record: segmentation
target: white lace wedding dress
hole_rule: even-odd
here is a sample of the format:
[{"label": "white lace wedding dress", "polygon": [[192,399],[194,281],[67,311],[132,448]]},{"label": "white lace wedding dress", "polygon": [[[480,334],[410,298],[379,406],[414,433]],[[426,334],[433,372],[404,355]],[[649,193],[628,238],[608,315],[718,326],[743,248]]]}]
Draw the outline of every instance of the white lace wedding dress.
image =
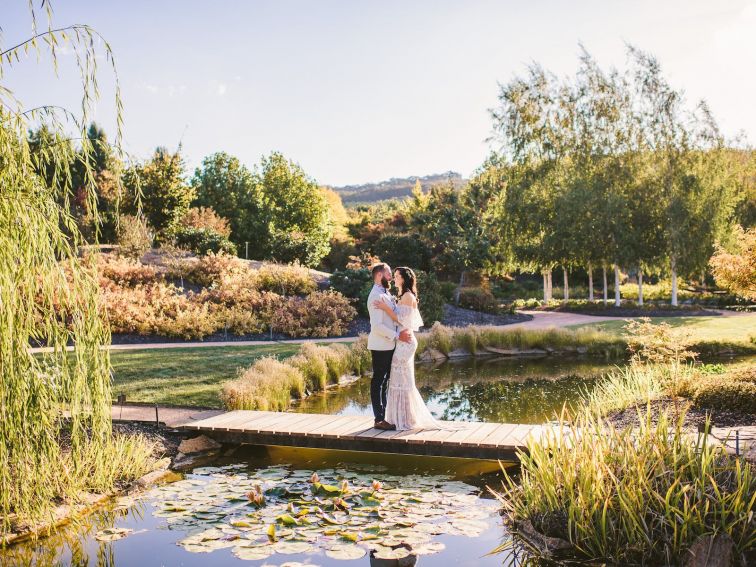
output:
[{"label": "white lace wedding dress", "polygon": [[414,307],[400,304],[396,306],[396,314],[398,318],[400,328],[413,331],[411,342],[398,341],[392,360],[387,398],[385,418],[387,422],[396,426],[397,430],[424,429],[445,429],[443,425],[434,418],[424,402],[415,384],[414,358],[418,343],[414,333],[422,327],[423,323],[419,310]]}]

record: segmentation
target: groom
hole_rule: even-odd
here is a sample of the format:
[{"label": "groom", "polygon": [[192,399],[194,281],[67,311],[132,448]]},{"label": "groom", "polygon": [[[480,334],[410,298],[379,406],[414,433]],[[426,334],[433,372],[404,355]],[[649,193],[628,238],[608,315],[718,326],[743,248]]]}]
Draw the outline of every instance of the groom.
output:
[{"label": "groom", "polygon": [[395,323],[384,311],[373,306],[374,301],[385,301],[395,307],[395,300],[388,290],[390,285],[392,274],[390,267],[384,263],[379,263],[372,267],[371,271],[374,284],[368,298],[367,305],[370,318],[370,332],[368,338],[368,348],[371,353],[373,372],[371,383],[371,399],[375,420],[374,428],[388,430],[396,430],[395,426],[385,421],[385,412],[391,364],[397,340],[411,342],[410,332],[406,330],[399,332]]}]

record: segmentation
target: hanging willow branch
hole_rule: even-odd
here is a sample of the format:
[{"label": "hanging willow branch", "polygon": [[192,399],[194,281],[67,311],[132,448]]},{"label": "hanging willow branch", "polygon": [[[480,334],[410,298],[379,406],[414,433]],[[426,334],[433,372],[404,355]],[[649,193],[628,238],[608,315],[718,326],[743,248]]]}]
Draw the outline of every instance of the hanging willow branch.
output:
[{"label": "hanging willow branch", "polygon": [[[111,336],[101,317],[93,258],[80,258],[78,251],[83,238],[67,206],[72,195],[71,165],[78,159],[84,165],[86,202],[98,226],[94,175],[90,166],[93,144],[85,132],[94,102],[99,98],[97,57],[103,53],[116,75],[115,102],[117,121],[116,149],[120,148],[122,104],[111,48],[93,28],[81,25],[52,29],[50,2],[41,3],[48,13],[48,30],[38,32],[36,11],[30,3],[33,36],[0,53],[0,83],[11,68],[33,55],[49,55],[57,74],[57,50],[64,44],[71,47],[81,77],[82,99],[80,114],[53,105],[26,109],[10,90],[0,84],[0,462],[0,525],[5,533],[17,519],[33,520],[42,519],[56,497],[75,501],[81,489],[108,487],[104,468],[113,465],[90,457],[112,444],[110,413],[110,362],[106,348]],[[46,126],[46,138],[32,147],[26,134],[32,124],[43,121]],[[53,351],[37,358],[28,351],[31,342],[45,342]],[[75,151],[68,132],[74,127],[80,150]],[[65,351],[68,344],[76,346],[72,354]]]}]

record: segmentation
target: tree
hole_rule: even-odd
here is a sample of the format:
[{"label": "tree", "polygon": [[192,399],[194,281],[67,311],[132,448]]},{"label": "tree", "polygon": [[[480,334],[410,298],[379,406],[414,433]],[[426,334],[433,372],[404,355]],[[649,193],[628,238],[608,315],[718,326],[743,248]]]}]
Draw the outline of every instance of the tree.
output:
[{"label": "tree", "polygon": [[196,193],[195,206],[212,208],[217,214],[229,221],[231,232],[230,238],[240,247],[244,247],[245,242],[254,241],[264,229],[261,188],[250,170],[245,167],[238,159],[224,152],[217,152],[203,159],[202,166],[196,169],[191,184]]},{"label": "tree", "polygon": [[263,225],[261,231],[254,240],[255,249],[259,249],[265,257],[282,262],[292,262],[297,261],[307,266],[316,266],[329,250],[329,242],[333,232],[333,226],[326,199],[316,182],[307,176],[299,165],[286,159],[282,154],[275,152],[263,158],[259,167],[255,172],[256,181],[259,185],[262,196],[261,218],[253,220]]},{"label": "tree", "polygon": [[151,226],[156,232],[157,241],[165,241],[178,226],[188,211],[195,195],[194,189],[187,185],[184,180],[184,164],[179,150],[172,154],[166,148],[158,147],[149,162],[134,165],[125,172],[125,184],[134,202],[137,194],[141,194],[141,204],[144,215]]},{"label": "tree", "polygon": [[737,225],[734,230],[735,236],[735,242],[730,251],[718,244],[715,255],[709,260],[717,285],[751,301],[756,300],[756,229],[752,228],[747,230]]},{"label": "tree", "polygon": [[[64,204],[73,198],[72,163],[79,158],[87,169],[93,151],[86,130],[96,100],[98,59],[112,63],[110,48],[94,29],[82,24],[56,29],[49,12],[47,29],[38,30],[36,9],[30,4],[33,37],[11,48],[0,47],[0,80],[4,80],[16,62],[50,56],[55,63],[57,50],[64,45],[73,51],[73,60],[81,75],[83,93],[79,116],[53,106],[28,108],[21,100],[16,99],[6,85],[0,85],[0,305],[0,481],[0,524],[6,533],[12,521],[35,523],[50,520],[54,498],[78,504],[82,491],[94,486],[106,492],[114,488],[113,464],[90,456],[117,453],[112,448],[110,409],[111,393],[107,327],[101,316],[94,265],[79,253],[83,238],[70,211]],[[46,122],[51,135],[33,148],[28,136],[30,123]],[[91,168],[87,171],[84,200],[96,216],[96,189]],[[51,350],[37,357],[29,351],[30,342],[45,341]],[[76,155],[66,134],[73,130],[82,141],[81,155]],[[115,100],[116,114],[120,125],[121,93],[116,89]],[[58,442],[64,435],[70,442],[65,453]],[[75,355],[66,352],[66,344],[75,344]]]}]

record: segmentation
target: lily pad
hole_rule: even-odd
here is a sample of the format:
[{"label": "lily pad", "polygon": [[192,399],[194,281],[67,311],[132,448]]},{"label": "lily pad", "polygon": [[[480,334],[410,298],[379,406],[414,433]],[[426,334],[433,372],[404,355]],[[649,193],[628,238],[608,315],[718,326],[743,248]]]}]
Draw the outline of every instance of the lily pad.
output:
[{"label": "lily pad", "polygon": [[378,559],[392,560],[401,559],[407,557],[411,554],[410,550],[404,547],[398,547],[394,549],[386,547],[374,553],[374,557]]},{"label": "lily pad", "polygon": [[335,545],[326,551],[326,555],[331,558],[341,560],[355,560],[364,557],[367,552],[365,548],[355,544],[341,544],[339,545]]},{"label": "lily pad", "polygon": [[110,528],[106,528],[97,532],[95,539],[99,541],[114,541],[125,537],[133,532],[133,529],[112,527]]},{"label": "lily pad", "polygon": [[247,560],[259,560],[266,559],[275,553],[272,546],[259,546],[249,547],[244,546],[240,547],[235,547],[233,550],[234,555],[240,559]]}]

